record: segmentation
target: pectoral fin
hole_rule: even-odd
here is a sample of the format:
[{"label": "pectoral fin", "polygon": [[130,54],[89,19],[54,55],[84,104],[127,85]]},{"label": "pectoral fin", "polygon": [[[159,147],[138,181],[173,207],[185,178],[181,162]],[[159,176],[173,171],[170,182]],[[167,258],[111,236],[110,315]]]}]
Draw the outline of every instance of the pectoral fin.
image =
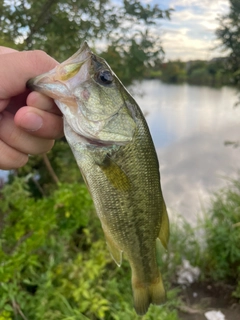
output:
[{"label": "pectoral fin", "polygon": [[130,181],[128,177],[122,169],[109,157],[107,157],[102,165],[100,166],[102,170],[106,176],[108,180],[117,190],[122,191],[128,191],[130,187]]},{"label": "pectoral fin", "polygon": [[118,248],[117,248],[115,244],[109,235],[104,231],[106,242],[112,258],[118,266],[119,267],[120,267],[122,263],[122,259],[123,251],[122,251]]},{"label": "pectoral fin", "polygon": [[163,246],[167,251],[167,246],[169,238],[169,221],[167,212],[165,203],[164,202],[163,207],[162,218],[160,230],[158,237],[160,239]]}]

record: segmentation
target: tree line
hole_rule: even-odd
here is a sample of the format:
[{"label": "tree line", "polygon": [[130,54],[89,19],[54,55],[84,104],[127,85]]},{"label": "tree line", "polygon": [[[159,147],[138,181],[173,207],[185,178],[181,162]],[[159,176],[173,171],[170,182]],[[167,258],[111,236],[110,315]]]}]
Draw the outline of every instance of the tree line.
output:
[{"label": "tree line", "polygon": [[180,83],[186,81],[193,84],[216,85],[216,86],[225,85],[234,85],[240,88],[240,0],[229,0],[230,8],[229,12],[223,15],[218,18],[219,26],[216,31],[216,36],[220,41],[220,46],[224,53],[224,57],[220,57],[209,61],[203,61],[199,60],[195,61],[190,61],[185,63],[181,61],[172,61],[160,63],[155,69],[148,70],[145,74],[149,77],[159,78],[168,83]]},{"label": "tree line", "polygon": [[220,86],[225,85],[234,85],[233,74],[226,68],[227,62],[227,58],[215,58],[210,61],[198,60],[183,62],[179,60],[164,62],[159,65],[158,69],[146,71],[146,77],[151,78],[156,78],[160,79],[164,82],[169,83],[180,83],[187,82],[191,84],[198,85]]}]

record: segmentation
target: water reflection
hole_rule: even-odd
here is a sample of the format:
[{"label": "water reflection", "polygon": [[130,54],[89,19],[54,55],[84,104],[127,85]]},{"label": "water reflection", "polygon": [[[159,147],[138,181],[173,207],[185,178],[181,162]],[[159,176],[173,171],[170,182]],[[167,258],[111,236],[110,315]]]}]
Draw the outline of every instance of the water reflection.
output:
[{"label": "water reflection", "polygon": [[145,95],[136,99],[144,112],[148,113],[147,119],[157,150],[161,167],[162,185],[165,198],[172,215],[180,214],[185,216],[189,222],[195,223],[202,207],[207,208],[210,200],[210,194],[226,184],[226,178],[235,176],[239,167],[240,148],[224,147],[224,140],[239,140],[240,134],[240,108],[232,108],[237,100],[236,91],[232,88],[226,87],[219,89],[204,87],[190,86],[186,84],[180,85],[167,85],[155,80],[147,80],[138,85],[138,90],[144,91]]}]

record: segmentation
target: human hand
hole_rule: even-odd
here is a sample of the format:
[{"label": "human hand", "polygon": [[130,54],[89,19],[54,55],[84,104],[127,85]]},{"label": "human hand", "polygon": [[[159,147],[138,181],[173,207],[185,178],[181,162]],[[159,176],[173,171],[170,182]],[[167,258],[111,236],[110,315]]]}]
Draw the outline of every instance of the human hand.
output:
[{"label": "human hand", "polygon": [[37,92],[30,92],[26,87],[26,83],[29,79],[54,68],[58,64],[55,60],[42,51],[27,51],[19,52],[12,49],[0,46],[0,169],[8,170],[18,168],[26,164],[28,160],[28,154],[32,155],[44,153],[51,149],[54,143],[54,139],[59,138],[63,135],[63,127],[62,114],[55,104],[53,100]]}]

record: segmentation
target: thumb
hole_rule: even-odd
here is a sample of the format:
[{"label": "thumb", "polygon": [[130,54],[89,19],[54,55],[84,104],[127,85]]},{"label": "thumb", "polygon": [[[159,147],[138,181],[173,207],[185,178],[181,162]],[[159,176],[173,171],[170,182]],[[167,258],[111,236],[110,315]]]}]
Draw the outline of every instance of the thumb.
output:
[{"label": "thumb", "polygon": [[32,51],[14,52],[6,53],[1,55],[0,64],[0,100],[4,99],[9,99],[14,96],[18,95],[26,91],[26,82],[31,78],[48,71],[55,67],[58,64],[57,61],[52,58],[43,51],[37,50]]},{"label": "thumb", "polygon": [[4,54],[8,53],[17,52],[17,50],[10,48],[2,46],[0,46],[0,54]]}]

